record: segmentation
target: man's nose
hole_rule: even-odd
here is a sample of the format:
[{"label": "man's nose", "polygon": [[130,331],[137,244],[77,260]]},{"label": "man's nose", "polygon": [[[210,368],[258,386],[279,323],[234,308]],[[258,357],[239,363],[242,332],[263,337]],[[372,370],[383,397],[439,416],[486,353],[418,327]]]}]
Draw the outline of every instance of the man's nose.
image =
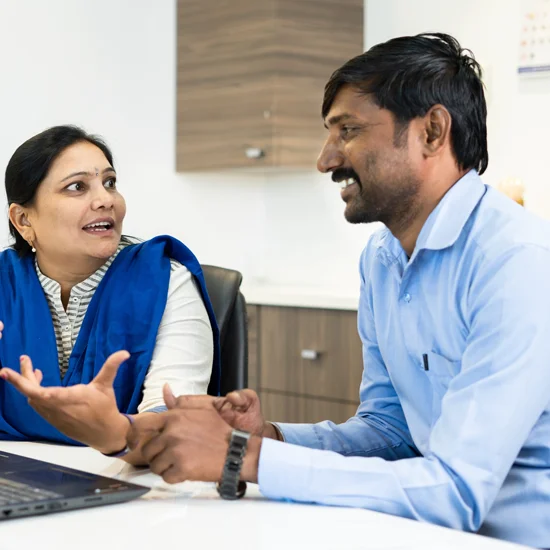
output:
[{"label": "man's nose", "polygon": [[344,158],[340,149],[332,139],[328,138],[325,143],[319,155],[317,162],[317,168],[320,172],[325,173],[331,172],[342,166],[344,162]]}]

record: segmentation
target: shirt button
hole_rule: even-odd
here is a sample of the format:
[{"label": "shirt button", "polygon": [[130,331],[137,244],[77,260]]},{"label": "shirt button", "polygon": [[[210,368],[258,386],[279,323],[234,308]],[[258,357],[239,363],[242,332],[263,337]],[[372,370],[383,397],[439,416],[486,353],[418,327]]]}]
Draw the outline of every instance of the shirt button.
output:
[{"label": "shirt button", "polygon": [[78,302],[78,298],[77,297],[73,297],[72,300],[73,303],[77,303]]},{"label": "shirt button", "polygon": [[406,293],[403,298],[406,303],[409,303],[411,300],[411,295],[408,293]]},{"label": "shirt button", "polygon": [[69,331],[70,329],[69,325],[65,325],[63,328],[64,331]]}]

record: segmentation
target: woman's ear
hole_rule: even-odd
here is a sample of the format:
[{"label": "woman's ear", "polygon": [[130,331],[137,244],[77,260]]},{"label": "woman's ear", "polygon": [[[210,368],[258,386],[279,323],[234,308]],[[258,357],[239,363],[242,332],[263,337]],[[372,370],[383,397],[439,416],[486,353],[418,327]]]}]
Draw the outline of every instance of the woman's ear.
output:
[{"label": "woman's ear", "polygon": [[424,118],[424,128],[425,132],[424,145],[424,151],[426,156],[437,156],[445,146],[450,143],[450,134],[452,121],[451,116],[447,109],[441,105],[435,105],[429,109]]},{"label": "woman's ear", "polygon": [[35,239],[35,234],[28,216],[28,210],[18,204],[12,203],[9,207],[9,219],[16,229],[27,242],[32,243]]}]

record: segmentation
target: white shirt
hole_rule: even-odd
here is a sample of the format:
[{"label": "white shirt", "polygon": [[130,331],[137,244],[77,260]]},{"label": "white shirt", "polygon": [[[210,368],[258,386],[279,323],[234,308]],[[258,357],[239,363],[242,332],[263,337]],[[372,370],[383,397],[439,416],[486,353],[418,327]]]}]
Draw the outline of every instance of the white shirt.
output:
[{"label": "white shirt", "polygon": [[[166,307],[158,329],[154,352],[144,383],[143,398],[138,408],[139,413],[163,406],[162,387],[168,382],[175,395],[206,393],[211,374],[213,358],[213,345],[212,330],[207,312],[197,286],[191,274],[186,267],[172,259],[169,286]],[[49,278],[41,272],[37,261],[35,261],[35,268],[46,297],[52,317],[57,344],[60,373],[63,378],[67,370],[69,359],[91,299],[100,282],[117,255],[124,247],[141,241],[123,235],[116,253],[108,259],[106,263],[87,279],[71,288],[67,310],[64,309],[61,299],[61,288],[58,282]]]}]

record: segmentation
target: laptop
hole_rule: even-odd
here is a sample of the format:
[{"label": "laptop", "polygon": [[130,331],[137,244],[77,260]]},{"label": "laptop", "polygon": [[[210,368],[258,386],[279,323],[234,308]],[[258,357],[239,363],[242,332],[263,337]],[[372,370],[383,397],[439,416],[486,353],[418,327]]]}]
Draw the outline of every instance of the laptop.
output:
[{"label": "laptop", "polygon": [[0,451],[0,520],[22,517],[123,502],[136,498],[148,492],[149,488],[122,481],[61,466],[38,460]]}]

